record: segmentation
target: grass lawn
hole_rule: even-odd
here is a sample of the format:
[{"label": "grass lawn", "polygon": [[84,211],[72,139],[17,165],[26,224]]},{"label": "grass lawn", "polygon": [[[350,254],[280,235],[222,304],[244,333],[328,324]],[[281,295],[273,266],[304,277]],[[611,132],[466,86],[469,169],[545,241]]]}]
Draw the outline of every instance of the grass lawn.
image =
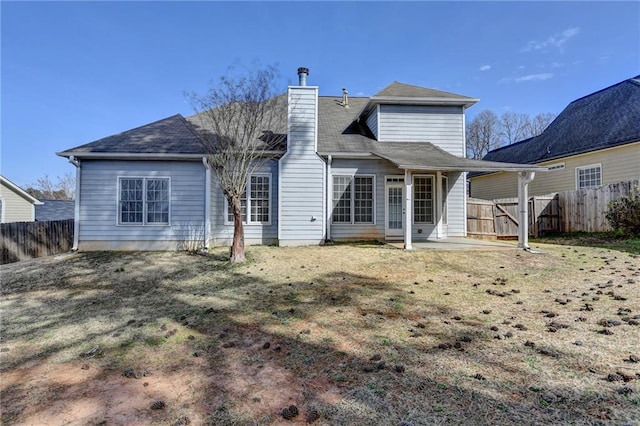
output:
[{"label": "grass lawn", "polygon": [[126,253],[97,252],[44,258],[2,266],[0,366],[1,424],[102,425],[122,424],[201,425],[305,424],[352,425],[494,424],[640,424],[640,255],[623,247],[581,247],[548,240],[532,244],[543,253],[534,254],[514,249],[458,251],[403,251],[383,245],[367,244],[293,248],[251,247],[247,264],[230,267],[225,261],[226,249],[215,249],[209,256],[148,252]]}]

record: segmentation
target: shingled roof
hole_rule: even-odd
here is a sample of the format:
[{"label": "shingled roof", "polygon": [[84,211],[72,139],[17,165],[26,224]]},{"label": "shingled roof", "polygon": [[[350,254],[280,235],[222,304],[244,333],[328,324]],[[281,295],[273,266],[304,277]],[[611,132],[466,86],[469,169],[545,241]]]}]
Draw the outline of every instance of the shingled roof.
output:
[{"label": "shingled roof", "polygon": [[369,98],[349,98],[349,109],[343,106],[341,97],[327,97],[321,96],[319,100],[318,111],[318,150],[320,155],[359,155],[366,154],[390,161],[401,169],[456,171],[502,171],[543,170],[537,167],[504,162],[495,162],[467,159],[453,155],[428,142],[379,142],[374,139],[369,130],[358,117],[360,110],[369,102]]},{"label": "shingled roof", "polygon": [[71,155],[86,157],[95,154],[132,154],[199,155],[203,154],[203,146],[201,142],[194,134],[185,118],[180,113],[166,118],[110,136],[58,153],[58,155],[67,157]]},{"label": "shingled roof", "polygon": [[513,161],[521,163],[533,164],[565,157],[618,146],[634,142],[640,141],[640,75],[571,102],[541,135],[490,151],[483,159],[493,161]]}]

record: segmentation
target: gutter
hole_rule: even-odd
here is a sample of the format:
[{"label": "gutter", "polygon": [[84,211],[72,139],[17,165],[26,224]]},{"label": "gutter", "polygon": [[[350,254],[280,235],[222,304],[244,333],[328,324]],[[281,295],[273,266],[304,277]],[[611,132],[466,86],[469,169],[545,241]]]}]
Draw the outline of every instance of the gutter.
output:
[{"label": "gutter", "polygon": [[79,239],[80,217],[80,205],[81,171],[81,166],[80,161],[76,159],[73,155],[69,155],[69,162],[76,167],[76,187],[75,192],[74,215],[74,236],[73,245],[71,251],[74,252],[78,251]]}]

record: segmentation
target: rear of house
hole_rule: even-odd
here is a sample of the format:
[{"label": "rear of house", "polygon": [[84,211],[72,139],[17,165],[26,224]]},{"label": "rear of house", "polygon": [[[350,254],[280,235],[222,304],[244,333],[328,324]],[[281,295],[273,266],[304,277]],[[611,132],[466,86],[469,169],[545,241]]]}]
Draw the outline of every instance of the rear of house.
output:
[{"label": "rear of house", "polygon": [[[373,97],[349,98],[347,93],[333,97],[319,96],[318,87],[306,85],[307,69],[300,68],[300,85],[287,88],[288,101],[286,146],[247,179],[247,189],[241,201],[246,244],[272,244],[287,245],[320,244],[330,240],[374,239],[403,241],[408,249],[413,241],[466,235],[466,208],[465,177],[467,171],[505,171],[527,173],[542,169],[536,166],[465,159],[464,112],[478,100],[465,96],[394,82]],[[230,244],[233,234],[232,214],[207,160],[207,153],[196,132],[195,118],[177,115],[59,153],[76,166],[77,178],[75,249],[84,250],[118,249],[122,250],[196,248]]]}]

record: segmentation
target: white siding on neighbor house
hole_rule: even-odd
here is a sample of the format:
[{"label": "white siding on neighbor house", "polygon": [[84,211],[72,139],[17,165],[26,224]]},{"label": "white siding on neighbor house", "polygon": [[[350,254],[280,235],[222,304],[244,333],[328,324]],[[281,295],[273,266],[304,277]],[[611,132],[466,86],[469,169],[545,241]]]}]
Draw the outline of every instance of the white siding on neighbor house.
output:
[{"label": "white siding on neighbor house", "polygon": [[15,192],[14,190],[6,186],[2,183],[0,186],[0,197],[2,197],[2,208],[4,211],[4,215],[2,218],[3,223],[35,221],[35,208],[34,204]]},{"label": "white siding on neighbor house", "polygon": [[[263,164],[256,172],[256,174],[266,174],[270,175],[271,192],[270,195],[270,224],[251,223],[251,224],[244,223],[244,240],[246,245],[259,244],[269,245],[277,243],[278,197],[278,164],[276,160],[271,160]],[[214,173],[212,173],[211,198],[211,235],[214,245],[230,245],[233,239],[234,225],[225,221],[228,212],[227,205],[223,192]]]},{"label": "white siding on neighbor house", "polygon": [[[106,161],[86,160],[81,163],[81,169],[79,246],[79,250],[112,249],[177,249],[192,241],[203,241],[204,234],[205,169],[201,162],[155,161]],[[170,178],[170,225],[118,225],[118,177],[147,177]]]},{"label": "white siding on neighbor house", "polygon": [[462,107],[442,106],[395,105],[379,105],[380,111],[378,121],[378,141],[413,142],[430,142],[435,145],[454,155],[464,156],[464,112]]},{"label": "white siding on neighbor house", "polygon": [[377,140],[378,138],[378,118],[379,106],[376,106],[376,107],[369,115],[366,120],[366,123],[369,128]]},{"label": "white siding on neighbor house", "polygon": [[317,87],[289,87],[288,136],[288,151],[279,161],[279,188],[280,192],[278,222],[278,236],[280,245],[318,244],[324,240],[324,186],[325,162],[316,154],[317,136],[317,101],[318,91]]},{"label": "white siding on neighbor house", "polygon": [[[536,173],[534,181],[529,184],[528,191],[529,196],[544,195],[557,192],[577,189],[576,184],[576,168],[597,164],[601,165],[602,185],[640,178],[640,141],[630,144],[585,154],[572,156],[540,163],[537,164],[546,167],[563,163],[565,168],[558,168],[545,172]],[[470,191],[472,198],[495,199],[517,197],[517,173],[499,172],[472,178],[470,185]]]}]

